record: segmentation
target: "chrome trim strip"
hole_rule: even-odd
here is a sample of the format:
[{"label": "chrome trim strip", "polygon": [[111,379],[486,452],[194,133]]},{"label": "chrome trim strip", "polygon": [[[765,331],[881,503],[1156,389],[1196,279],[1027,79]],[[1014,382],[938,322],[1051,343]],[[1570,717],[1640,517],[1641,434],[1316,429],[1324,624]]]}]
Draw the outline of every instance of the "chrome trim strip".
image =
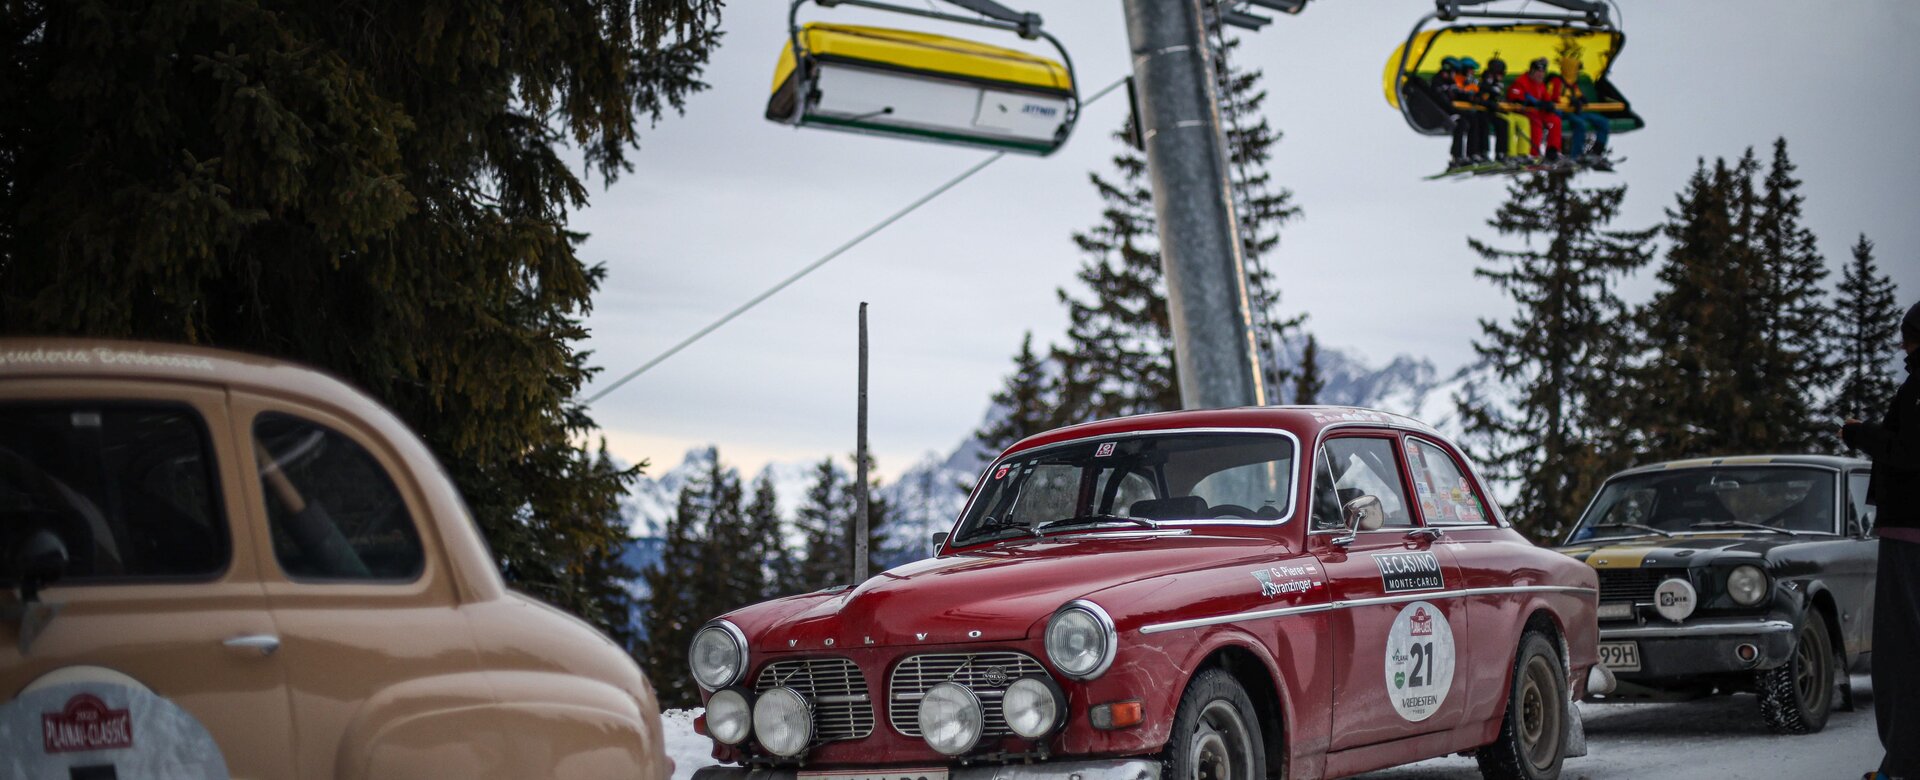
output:
[{"label": "chrome trim strip", "polygon": [[1539,592],[1596,593],[1595,589],[1572,586],[1530,585],[1420,592],[1331,602],[1323,604],[1300,605],[1154,624],[1141,627],[1139,633],[1150,634],[1183,629],[1352,608],[1429,600],[1448,599],[1476,596]]},{"label": "chrome trim strip", "polygon": [[1759,622],[1743,621],[1722,621],[1664,626],[1651,626],[1609,629],[1603,627],[1600,632],[1600,640],[1652,638],[1673,638],[1703,636],[1745,636],[1787,633],[1794,630],[1794,624],[1779,619]]}]

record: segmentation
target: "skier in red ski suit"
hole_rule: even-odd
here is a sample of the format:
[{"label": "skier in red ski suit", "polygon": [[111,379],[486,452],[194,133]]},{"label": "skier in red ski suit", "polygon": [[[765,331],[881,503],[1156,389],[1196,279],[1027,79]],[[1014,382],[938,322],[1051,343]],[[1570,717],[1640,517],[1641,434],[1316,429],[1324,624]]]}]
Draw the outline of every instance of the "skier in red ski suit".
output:
[{"label": "skier in red ski suit", "polygon": [[1558,159],[1562,150],[1562,121],[1555,108],[1561,92],[1559,81],[1549,84],[1547,79],[1548,61],[1543,57],[1531,61],[1528,71],[1514,81],[1508,91],[1507,97],[1510,102],[1520,103],[1526,106],[1525,113],[1530,120],[1531,155],[1541,157],[1543,140],[1550,159]]}]

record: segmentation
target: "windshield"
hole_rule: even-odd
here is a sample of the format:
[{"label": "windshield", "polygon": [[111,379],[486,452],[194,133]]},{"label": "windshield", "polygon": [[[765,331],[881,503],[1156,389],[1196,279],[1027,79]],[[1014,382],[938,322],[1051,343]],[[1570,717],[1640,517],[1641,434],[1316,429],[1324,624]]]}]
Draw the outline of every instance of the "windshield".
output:
[{"label": "windshield", "polygon": [[1767,528],[1798,532],[1834,533],[1834,473],[1818,469],[1781,467],[1724,467],[1648,473],[1608,481],[1568,541],[1574,543],[1591,539],[1669,534],[1736,531],[1765,532]]},{"label": "windshield", "polygon": [[1296,447],[1290,438],[1266,434],[1219,433],[1215,434],[1175,434],[1077,442],[1017,455],[993,465],[956,532],[955,543],[965,544],[994,538],[1039,535],[1058,528],[1112,526],[1143,527],[1163,522],[1213,519],[1276,520],[1289,515]]}]

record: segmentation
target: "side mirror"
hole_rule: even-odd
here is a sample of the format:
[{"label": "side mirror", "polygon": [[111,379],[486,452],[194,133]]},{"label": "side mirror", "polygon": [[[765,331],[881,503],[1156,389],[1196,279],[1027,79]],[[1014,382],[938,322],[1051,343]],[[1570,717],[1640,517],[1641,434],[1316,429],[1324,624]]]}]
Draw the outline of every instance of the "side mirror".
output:
[{"label": "side mirror", "polygon": [[931,545],[931,554],[937,556],[950,535],[950,532],[937,532],[932,534],[930,539]]},{"label": "side mirror", "polygon": [[1343,518],[1349,532],[1368,531],[1376,530],[1384,525],[1384,511],[1382,503],[1378,497],[1371,495],[1364,495],[1346,502],[1343,506]]},{"label": "side mirror", "polygon": [[69,561],[69,554],[63,542],[52,532],[44,529],[34,532],[21,547],[14,562],[14,569],[18,576],[21,601],[26,604],[36,601],[39,593],[43,588],[61,578]]}]

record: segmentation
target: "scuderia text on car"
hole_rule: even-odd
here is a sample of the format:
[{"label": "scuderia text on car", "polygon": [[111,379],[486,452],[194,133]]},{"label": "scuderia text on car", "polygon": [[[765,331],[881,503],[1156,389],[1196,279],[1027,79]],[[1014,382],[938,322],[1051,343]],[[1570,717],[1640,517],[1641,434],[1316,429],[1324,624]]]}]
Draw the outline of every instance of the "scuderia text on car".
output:
[{"label": "scuderia text on car", "polygon": [[1530,544],[1502,520],[1458,449],[1426,425],[1394,415],[1349,407],[1273,407],[1166,413],[1091,423],[1040,434],[1016,444],[987,466],[950,536],[940,535],[936,557],[899,567],[854,585],[765,602],[719,617],[695,635],[690,661],[707,706],[696,726],[712,738],[720,766],[700,770],[698,778],[1239,778],[1340,776],[1461,751],[1474,751],[1489,777],[1551,778],[1585,743],[1571,700],[1612,682],[1596,665],[1595,573],[1589,566]]},{"label": "scuderia text on car", "polygon": [[425,445],[392,414],[337,380],[310,369],[229,352],[126,342],[0,339],[0,734],[0,777],[348,779],[669,777],[655,691],[624,651],[587,624],[506,588],[459,495]]}]

